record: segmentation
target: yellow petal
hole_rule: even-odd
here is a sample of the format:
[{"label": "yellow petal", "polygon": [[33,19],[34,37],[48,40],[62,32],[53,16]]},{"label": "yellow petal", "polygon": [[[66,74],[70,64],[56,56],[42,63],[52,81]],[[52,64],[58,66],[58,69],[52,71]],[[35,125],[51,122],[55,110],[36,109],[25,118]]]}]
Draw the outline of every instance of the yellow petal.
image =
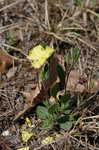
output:
[{"label": "yellow petal", "polygon": [[32,61],[32,66],[35,68],[39,68],[46,63],[47,59],[54,53],[54,49],[48,46],[44,47],[40,45],[39,45],[35,47],[31,50],[30,51],[28,56],[27,57],[28,59]]},{"label": "yellow petal", "polygon": [[54,136],[57,138],[63,137],[64,136],[60,134],[56,132],[55,131]]},{"label": "yellow petal", "polygon": [[53,142],[54,142],[54,138],[49,136],[47,137],[43,140],[42,141],[41,143],[43,144],[47,144]]},{"label": "yellow petal", "polygon": [[25,118],[27,119],[25,119],[28,126],[31,127],[32,127],[32,123],[30,119],[27,117]]},{"label": "yellow petal", "polygon": [[27,142],[33,135],[33,133],[29,133],[28,131],[23,131],[21,132],[22,140],[23,142]]}]

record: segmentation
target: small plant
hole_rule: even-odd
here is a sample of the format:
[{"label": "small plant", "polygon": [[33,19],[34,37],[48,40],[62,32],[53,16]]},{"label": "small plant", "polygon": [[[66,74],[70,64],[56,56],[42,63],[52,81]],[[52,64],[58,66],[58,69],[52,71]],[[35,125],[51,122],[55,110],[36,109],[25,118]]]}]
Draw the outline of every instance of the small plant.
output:
[{"label": "small plant", "polygon": [[78,48],[73,48],[75,49],[71,49],[71,51],[70,51],[65,55],[64,59],[66,63],[70,66],[70,65],[73,66],[76,64],[80,56],[80,49]]},{"label": "small plant", "polygon": [[61,98],[56,101],[58,102],[51,103],[53,102],[45,101],[43,102],[43,106],[38,106],[36,112],[38,117],[42,120],[42,124],[41,127],[45,129],[60,128],[67,130],[70,130],[75,122],[76,120],[73,113],[73,110],[76,105],[75,106],[76,102],[74,100],[70,99],[69,95],[65,94]]},{"label": "small plant", "polygon": [[[38,106],[36,112],[38,117],[42,120],[42,124],[41,127],[45,129],[60,128],[67,130],[70,130],[75,122],[76,120],[74,111],[73,111],[76,106],[76,101],[70,98],[69,93],[68,95],[65,90],[65,93],[65,94],[59,98],[57,98],[57,94],[61,89],[61,87],[59,87],[63,84],[56,83],[50,90],[50,95],[56,99],[56,101],[54,102],[45,101],[43,102],[43,106]],[[68,68],[69,69],[64,71],[64,70],[61,65],[57,64],[57,71],[60,81],[60,83],[67,84],[70,71],[72,70],[74,65],[75,65],[78,60],[80,56],[80,50],[77,48],[70,50],[69,52],[64,58],[64,62],[67,64]],[[43,69],[40,73],[39,76],[42,81],[43,81],[49,78],[50,74],[48,66],[48,65],[49,64],[45,65]],[[62,86],[65,87],[66,90],[66,86]]]}]

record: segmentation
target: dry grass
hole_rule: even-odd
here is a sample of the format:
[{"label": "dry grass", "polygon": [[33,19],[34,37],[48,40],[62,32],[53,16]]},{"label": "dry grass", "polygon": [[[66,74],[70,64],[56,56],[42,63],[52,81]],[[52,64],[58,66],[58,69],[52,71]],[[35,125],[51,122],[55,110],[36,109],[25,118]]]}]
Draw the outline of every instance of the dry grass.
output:
[{"label": "dry grass", "polygon": [[[16,58],[26,60],[26,56],[28,52],[28,50],[38,44],[46,44],[55,47],[57,53],[63,55],[73,48],[77,47],[81,49],[81,56],[78,64],[74,67],[80,70],[82,76],[85,72],[87,74],[87,78],[90,82],[91,77],[92,78],[98,79],[99,73],[99,51],[98,53],[99,45],[99,1],[87,0],[80,1],[80,4],[75,4],[76,0],[63,0],[65,1],[57,0],[54,1],[50,0],[2,0],[0,3],[0,48],[7,51],[11,55]],[[37,139],[29,143],[30,148],[35,150],[48,149],[59,150],[57,149],[66,150],[98,150],[99,148],[99,98],[98,92],[92,94],[88,93],[89,94],[84,93],[77,96],[78,106],[77,110],[79,111],[80,117],[75,125],[70,132],[61,131],[64,137],[52,143],[45,145],[40,145],[40,139]],[[20,93],[20,91],[31,90],[31,86],[35,81],[37,85],[37,79],[35,71],[31,71],[31,67],[26,63],[24,67],[20,64],[17,68],[16,76],[11,80],[7,78],[5,74],[1,75],[0,73],[0,130],[2,133],[4,129],[13,128],[14,135],[19,134],[20,126],[13,123],[13,119],[15,115],[18,111],[23,109],[24,99]],[[20,140],[13,146],[19,147],[23,146],[23,144]],[[51,133],[48,133],[44,136],[46,136]],[[40,134],[37,130],[38,136]],[[2,144],[0,142],[0,147]]]}]

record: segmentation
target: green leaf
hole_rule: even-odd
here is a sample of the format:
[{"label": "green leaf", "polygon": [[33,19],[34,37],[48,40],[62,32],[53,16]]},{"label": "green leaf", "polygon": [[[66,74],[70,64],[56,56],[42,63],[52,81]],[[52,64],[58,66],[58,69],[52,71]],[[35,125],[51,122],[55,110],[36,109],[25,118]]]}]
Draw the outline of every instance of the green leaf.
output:
[{"label": "green leaf", "polygon": [[73,59],[71,55],[71,51],[69,51],[68,54],[65,55],[64,59],[67,64],[72,64],[73,63]]},{"label": "green leaf", "polygon": [[65,110],[69,109],[72,110],[75,105],[76,107],[76,103],[78,103],[74,100],[70,99],[65,103],[61,103],[61,109],[64,110],[65,108]]},{"label": "green leaf", "polygon": [[62,67],[62,66],[58,64],[57,67],[58,76],[59,76],[61,82],[65,84],[65,72]]},{"label": "green leaf", "polygon": [[42,126],[43,129],[52,129],[54,126],[54,120],[53,120],[49,118],[49,119],[44,120]]},{"label": "green leaf", "polygon": [[60,90],[60,88],[59,83],[56,83],[50,90],[51,97],[52,96],[56,98],[57,94]]},{"label": "green leaf", "polygon": [[69,115],[67,115],[61,114],[63,115],[59,115],[57,121],[59,124],[62,123],[64,123],[69,120]]},{"label": "green leaf", "polygon": [[57,102],[53,104],[49,107],[48,112],[51,114],[57,113],[59,109],[59,104]]},{"label": "green leaf", "polygon": [[47,63],[42,69],[39,74],[39,79],[42,81],[44,81],[48,79],[50,75],[50,71]]},{"label": "green leaf", "polygon": [[79,48],[75,48],[74,50],[73,48],[73,54],[72,52],[74,62],[77,62],[80,56],[80,49]]},{"label": "green leaf", "polygon": [[64,110],[64,114],[69,115],[70,114],[72,110],[70,109],[66,110]]},{"label": "green leaf", "polygon": [[65,59],[64,57],[66,63],[69,64],[73,64],[77,62],[80,56],[80,49],[79,48],[76,48],[72,49],[72,50],[68,52],[69,53],[65,55]]},{"label": "green leaf", "polygon": [[47,109],[48,109],[50,105],[50,102],[48,100],[44,100],[43,102],[43,106],[44,104]]},{"label": "green leaf", "polygon": [[42,106],[38,106],[36,110],[37,115],[40,119],[44,119],[44,120],[50,117],[50,113],[49,115],[48,110],[47,108]]},{"label": "green leaf", "polygon": [[78,119],[79,117],[79,112],[77,111],[74,113],[75,112],[71,113],[70,118],[70,120],[74,121]]},{"label": "green leaf", "polygon": [[61,128],[67,131],[71,129],[73,125],[73,122],[71,121],[66,121],[65,123],[61,123],[59,124],[60,128]]},{"label": "green leaf", "polygon": [[70,101],[65,102],[67,103],[61,103],[61,105],[60,110],[63,111],[67,109],[72,109],[72,107],[70,107]]},{"label": "green leaf", "polygon": [[66,104],[67,102],[67,100],[68,102],[70,98],[68,94],[63,94],[65,95],[61,96],[60,101],[60,103],[62,103]]}]

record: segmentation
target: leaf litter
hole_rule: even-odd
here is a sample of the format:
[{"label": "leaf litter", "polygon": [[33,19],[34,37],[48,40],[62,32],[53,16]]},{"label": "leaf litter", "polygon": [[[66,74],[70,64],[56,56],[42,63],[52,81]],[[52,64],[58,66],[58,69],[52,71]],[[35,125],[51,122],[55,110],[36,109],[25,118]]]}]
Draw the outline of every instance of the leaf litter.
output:
[{"label": "leaf litter", "polygon": [[[40,145],[40,141],[45,138],[42,136],[49,137],[53,135],[50,132],[40,135],[39,128],[38,124],[41,124],[41,120],[39,120],[33,111],[31,115],[30,108],[34,111],[33,107],[39,104],[45,99],[50,99],[55,102],[55,98],[62,96],[58,94],[58,96],[50,98],[49,94],[49,90],[53,85],[57,83],[61,86],[60,93],[61,93],[63,89],[63,95],[67,90],[70,94],[74,93],[74,101],[77,94],[78,98],[78,105],[79,107],[79,98],[81,98],[80,100],[85,100],[84,103],[85,108],[80,113],[81,117],[97,115],[98,111],[97,112],[98,107],[97,102],[98,97],[97,93],[99,89],[99,83],[98,78],[94,78],[99,67],[92,67],[99,62],[93,59],[98,56],[96,51],[97,49],[98,38],[95,34],[91,32],[94,28],[92,22],[96,19],[95,25],[96,31],[98,29],[97,22],[98,22],[96,14],[94,15],[93,12],[88,11],[82,15],[84,17],[77,16],[75,7],[79,9],[80,13],[83,13],[81,7],[85,7],[83,5],[79,6],[78,2],[75,0],[76,6],[73,3],[69,2],[68,7],[68,12],[64,13],[66,7],[64,2],[60,3],[56,2],[53,4],[52,2],[48,3],[48,8],[44,6],[45,2],[40,3],[39,1],[33,3],[29,1],[27,2],[21,2],[18,14],[17,11],[12,4],[12,9],[4,7],[8,14],[10,12],[8,18],[11,17],[9,20],[14,23],[10,26],[4,31],[7,32],[12,28],[16,28],[13,24],[15,24],[15,21],[11,15],[14,12],[13,16],[16,18],[18,17],[17,21],[20,22],[20,19],[23,23],[23,24],[17,26],[20,34],[18,40],[14,41],[14,43],[7,39],[8,45],[10,44],[15,47],[23,48],[25,44],[24,55],[25,56],[28,50],[40,44],[51,45],[55,47],[56,52],[55,57],[50,64],[50,70],[53,76],[41,83],[38,83],[38,74],[40,70],[34,69],[31,66],[30,62],[20,64],[15,58],[18,58],[18,60],[23,57],[20,53],[13,50],[13,52],[6,48],[9,54],[5,53],[3,49],[4,43],[1,43],[0,58],[0,95],[1,99],[0,104],[1,104],[0,111],[0,130],[2,133],[5,129],[11,128],[13,125],[13,120],[19,119],[18,123],[17,128],[13,127],[13,132],[18,135],[20,131],[21,123],[21,118],[25,122],[24,116],[27,115],[33,116],[30,118],[35,125],[31,129],[36,131],[38,135],[31,141],[32,144],[28,143],[29,147],[26,147],[28,149],[34,149]],[[62,76],[58,77],[57,71],[55,68],[55,64],[59,63],[63,68],[64,72],[65,70],[64,60],[60,61],[59,54],[64,58],[64,50],[66,54],[75,44],[80,48],[81,52],[81,57],[78,64],[75,65],[70,72],[68,78],[66,89],[61,83]],[[82,139],[80,135],[75,138],[76,134],[77,135],[76,131],[81,133],[85,136],[85,132],[89,133],[92,126],[94,129],[94,135],[96,132],[96,128],[92,125],[90,121],[85,120],[74,126],[73,131],[72,128],[68,136],[65,131],[64,133],[67,138],[69,135],[70,140],[69,143],[73,141],[75,146],[77,141],[81,146],[86,147],[86,139]],[[75,29],[76,31],[75,25],[82,26],[81,31],[77,31],[81,36],[75,38]],[[50,17],[51,17],[50,23],[50,27],[52,27],[53,34],[50,32],[45,32],[45,27],[47,31],[47,28]],[[95,149],[95,146],[99,146],[97,143],[98,135],[95,140],[96,144],[94,147],[90,141],[87,147]],[[97,13],[98,8],[94,5],[94,9],[89,4],[89,9],[91,9]],[[88,75],[86,71],[84,71],[89,69],[89,71],[94,71],[92,77],[91,74],[92,72]],[[72,28],[68,28],[67,33],[64,33],[65,27],[70,27],[70,23]],[[30,17],[33,12],[34,19],[36,23],[32,24],[33,22],[32,18]],[[45,16],[48,18],[45,18],[44,9],[50,13]],[[67,40],[63,45],[64,38],[63,40],[64,35]],[[1,12],[1,17],[2,23],[4,17]],[[79,138],[85,142],[79,143]],[[87,31],[82,33],[82,29],[83,28]],[[38,16],[43,14],[40,18],[42,19],[40,21]],[[13,64],[14,60],[16,63],[13,69]],[[91,136],[89,135],[86,137],[90,140]],[[86,16],[90,18],[86,22]],[[84,24],[88,25],[87,29],[85,28]],[[73,11],[75,11],[75,15],[72,16]],[[37,28],[35,33],[33,28]],[[17,142],[17,147],[16,148],[20,147]],[[72,10],[70,6],[74,6]],[[68,14],[71,19],[69,21]],[[84,36],[85,42],[83,39],[82,35]],[[58,23],[61,23],[60,27]],[[61,46],[61,52],[59,51]],[[87,128],[88,124],[90,128]],[[36,142],[36,138],[39,140]],[[62,150],[62,144],[60,148]],[[7,2],[9,6],[9,2],[7,1]],[[64,18],[61,20],[62,16]],[[56,30],[58,26],[58,31]],[[22,39],[24,41],[22,44]],[[89,42],[87,45],[87,40]],[[35,20],[36,17],[38,20]],[[75,135],[74,137],[70,136]],[[24,21],[26,21],[24,25]],[[90,42],[89,40],[93,40]],[[49,143],[49,147],[51,146]],[[6,23],[6,17],[5,22]],[[91,107],[94,106],[94,108]],[[97,119],[96,122],[97,125]],[[20,140],[19,145],[21,141]]]}]

